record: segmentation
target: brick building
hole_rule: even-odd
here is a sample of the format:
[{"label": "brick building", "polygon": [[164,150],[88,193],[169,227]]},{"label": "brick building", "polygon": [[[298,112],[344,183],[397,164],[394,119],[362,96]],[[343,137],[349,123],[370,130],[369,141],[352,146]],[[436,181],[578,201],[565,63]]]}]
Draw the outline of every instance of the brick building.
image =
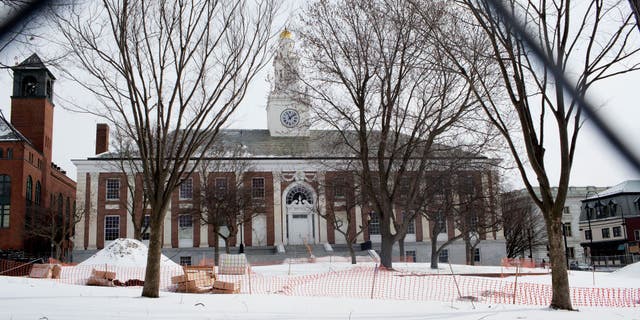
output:
[{"label": "brick building", "polygon": [[[227,188],[239,180],[250,194],[252,206],[244,210],[252,215],[250,221],[241,225],[237,237],[230,242],[231,247],[241,243],[249,249],[268,254],[278,252],[305,252],[307,245],[317,250],[344,248],[345,238],[335,230],[333,225],[320,216],[332,211],[338,217],[350,216],[359,225],[369,220],[369,228],[357,238],[360,243],[371,239],[375,248],[380,241],[379,230],[375,216],[367,205],[346,206],[346,199],[352,198],[358,179],[344,170],[344,164],[354,158],[341,143],[338,131],[310,129],[308,105],[293,97],[288,89],[295,84],[295,72],[297,60],[291,35],[286,29],[280,36],[280,42],[274,60],[274,85],[267,102],[267,130],[222,130],[219,136],[226,150],[242,150],[241,154],[227,155],[213,160],[230,165],[204,173],[198,172],[185,180],[174,194],[165,217],[163,235],[163,253],[181,263],[198,263],[201,258],[213,255],[214,235],[211,225],[200,224],[189,212],[200,211],[203,176],[215,186]],[[78,170],[78,198],[88,210],[76,233],[74,255],[80,261],[117,237],[133,237],[133,225],[127,210],[142,203],[141,182],[133,175],[124,173],[117,164],[118,155],[107,151],[108,128],[99,125],[97,132],[97,148],[95,157],[73,161]],[[430,223],[422,217],[411,223],[405,242],[406,253],[421,262],[430,259]],[[480,210],[487,216],[495,214],[494,198],[495,174],[488,166],[479,165],[459,173],[472,181],[476,191],[489,197]],[[504,255],[504,240],[500,232],[479,235],[484,240],[477,249],[477,262],[483,264],[498,264]],[[442,254],[453,262],[465,262],[464,245],[459,241],[450,245]],[[457,234],[452,221],[447,221],[442,233],[434,241],[443,242]],[[231,168],[232,161],[246,161],[250,169],[239,176],[238,171]],[[493,161],[484,157],[469,160],[479,164]],[[345,186],[336,191],[335,185]],[[130,192],[128,186],[133,186],[134,192]]]},{"label": "brick building", "polygon": [[[41,216],[54,211],[57,215],[56,223],[62,228],[71,229],[67,222],[75,206],[76,183],[65,174],[58,166],[51,162],[52,154],[53,115],[54,111],[53,96],[53,87],[55,78],[37,55],[33,54],[23,62],[13,67],[13,94],[11,98],[11,117],[10,121],[0,114],[0,249],[22,252],[35,255],[50,254],[52,246],[50,239],[65,236],[59,233],[50,237],[36,233],[39,228],[38,222],[42,222]],[[58,257],[63,257],[68,254],[72,244],[70,241],[57,241],[62,244]]]}]

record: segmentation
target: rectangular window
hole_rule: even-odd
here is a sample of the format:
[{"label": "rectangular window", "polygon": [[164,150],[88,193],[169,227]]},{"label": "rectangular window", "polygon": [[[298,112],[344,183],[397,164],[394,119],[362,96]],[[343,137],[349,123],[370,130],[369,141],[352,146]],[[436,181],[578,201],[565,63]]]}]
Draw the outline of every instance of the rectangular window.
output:
[{"label": "rectangular window", "polygon": [[565,214],[569,214],[570,212],[570,208],[567,206],[566,205],[563,209],[563,213]]},{"label": "rectangular window", "polygon": [[613,229],[613,237],[620,237],[622,236],[621,227],[617,226],[619,227],[615,227],[611,228]]},{"label": "rectangular window", "polygon": [[120,222],[120,217],[118,216],[105,216],[104,234],[105,240],[106,241],[110,241],[115,240],[119,238]]},{"label": "rectangular window", "polygon": [[339,199],[345,197],[345,185],[344,187],[345,182],[343,178],[339,177],[337,177],[334,181],[334,197]]},{"label": "rectangular window", "polygon": [[223,198],[226,193],[227,189],[227,178],[223,177],[219,177],[215,179],[215,186],[216,196],[219,198]]},{"label": "rectangular window", "polygon": [[474,251],[474,262],[480,262],[481,258],[480,253],[480,248],[475,248]]},{"label": "rectangular window", "polygon": [[369,230],[369,234],[372,235],[380,235],[380,223],[379,218],[377,213],[371,211],[370,215],[370,219],[368,228]]},{"label": "rectangular window", "polygon": [[634,230],[634,237],[636,241],[640,241],[640,230]]},{"label": "rectangular window", "polygon": [[591,240],[592,238],[591,234],[591,230],[585,230],[585,239],[587,240]]},{"label": "rectangular window", "polygon": [[603,228],[602,230],[601,228],[602,236],[603,239],[610,238],[610,232],[609,228]]},{"label": "rectangular window", "polygon": [[190,215],[185,215],[187,214],[183,215],[179,215],[179,238],[182,239],[192,239],[193,235],[193,217]]},{"label": "rectangular window", "polygon": [[261,177],[259,178],[253,178],[252,181],[252,197],[255,199],[261,199],[265,197],[265,179]]},{"label": "rectangular window", "polygon": [[182,200],[191,200],[193,197],[193,182],[192,178],[187,178],[180,184],[179,193],[179,199]]},{"label": "rectangular window", "polygon": [[185,266],[191,266],[192,264],[191,256],[180,256],[180,265]]},{"label": "rectangular window", "polygon": [[142,240],[149,240],[150,236],[150,215],[146,214],[143,219],[141,233],[142,231]]},{"label": "rectangular window", "polygon": [[416,251],[414,250],[407,250],[406,252],[405,250],[406,261],[409,262],[416,262]]},{"label": "rectangular window", "polygon": [[439,256],[439,262],[446,263],[449,261],[448,249],[444,249],[440,251]]},{"label": "rectangular window", "polygon": [[0,228],[9,228],[10,216],[10,204],[1,204],[0,207]]},{"label": "rectangular window", "polygon": [[408,224],[407,229],[407,234],[415,234],[415,219],[411,219]]},{"label": "rectangular window", "polygon": [[106,180],[106,200],[119,200],[120,192],[120,179],[115,178],[111,178]]},{"label": "rectangular window", "polygon": [[572,232],[571,223],[564,223],[563,226],[563,231],[565,236],[570,237],[572,236]]},{"label": "rectangular window", "polygon": [[440,213],[438,217],[438,223],[439,233],[447,233],[447,224],[446,217],[444,217],[444,215]]},{"label": "rectangular window", "polygon": [[470,217],[469,226],[470,226],[470,230],[475,231],[477,230],[478,226],[479,219],[477,214],[476,213],[472,213]]}]

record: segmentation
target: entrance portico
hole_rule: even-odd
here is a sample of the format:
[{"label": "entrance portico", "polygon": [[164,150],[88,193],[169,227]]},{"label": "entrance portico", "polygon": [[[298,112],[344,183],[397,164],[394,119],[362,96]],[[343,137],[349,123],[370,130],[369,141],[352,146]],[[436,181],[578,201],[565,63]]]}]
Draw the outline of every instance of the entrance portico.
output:
[{"label": "entrance portico", "polygon": [[287,188],[283,194],[283,209],[286,213],[286,221],[287,225],[286,234],[286,238],[287,244],[293,245],[312,244],[316,244],[315,218],[316,214],[315,210],[316,196],[311,186],[303,182],[296,182]]}]

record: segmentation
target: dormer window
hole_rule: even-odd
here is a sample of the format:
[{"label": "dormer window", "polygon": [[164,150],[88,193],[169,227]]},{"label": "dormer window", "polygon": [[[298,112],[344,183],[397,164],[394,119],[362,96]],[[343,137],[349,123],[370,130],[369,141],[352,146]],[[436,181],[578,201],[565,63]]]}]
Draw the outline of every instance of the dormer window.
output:
[{"label": "dormer window", "polygon": [[31,97],[36,96],[37,92],[38,83],[35,77],[31,76],[25,76],[22,82],[22,95],[26,97]]}]

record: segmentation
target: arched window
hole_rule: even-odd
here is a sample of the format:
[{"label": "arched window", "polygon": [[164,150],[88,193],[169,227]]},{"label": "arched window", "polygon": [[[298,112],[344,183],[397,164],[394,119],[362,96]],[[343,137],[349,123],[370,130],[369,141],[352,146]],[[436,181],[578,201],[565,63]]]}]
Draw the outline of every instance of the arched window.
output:
[{"label": "arched window", "polygon": [[41,203],[41,185],[39,181],[37,181],[36,184],[35,188],[34,201],[35,205],[40,205]]},{"label": "arched window", "polygon": [[11,179],[9,175],[0,175],[0,228],[8,228],[10,220],[10,210],[11,188]]},{"label": "arched window", "polygon": [[3,155],[3,150],[4,149],[0,148],[0,158],[3,158],[4,154]]},{"label": "arched window", "polygon": [[297,185],[292,188],[288,193],[286,199],[286,204],[288,205],[293,203],[298,204],[313,204],[314,200],[312,195],[310,191],[305,187],[301,185]]},{"label": "arched window", "polygon": [[27,76],[23,78],[22,83],[22,95],[26,97],[32,96],[36,96],[38,85],[38,83],[35,77],[31,76]]},{"label": "arched window", "polygon": [[7,148],[7,159],[12,159],[13,155],[13,151],[12,148]]},{"label": "arched window", "polygon": [[57,204],[57,209],[59,217],[62,217],[63,213],[63,206],[64,202],[63,201],[63,197],[61,193],[58,195]]},{"label": "arched window", "polygon": [[27,202],[27,204],[31,204],[32,200],[32,194],[33,183],[32,178],[30,175],[27,177],[26,186],[26,195],[25,195]]}]

